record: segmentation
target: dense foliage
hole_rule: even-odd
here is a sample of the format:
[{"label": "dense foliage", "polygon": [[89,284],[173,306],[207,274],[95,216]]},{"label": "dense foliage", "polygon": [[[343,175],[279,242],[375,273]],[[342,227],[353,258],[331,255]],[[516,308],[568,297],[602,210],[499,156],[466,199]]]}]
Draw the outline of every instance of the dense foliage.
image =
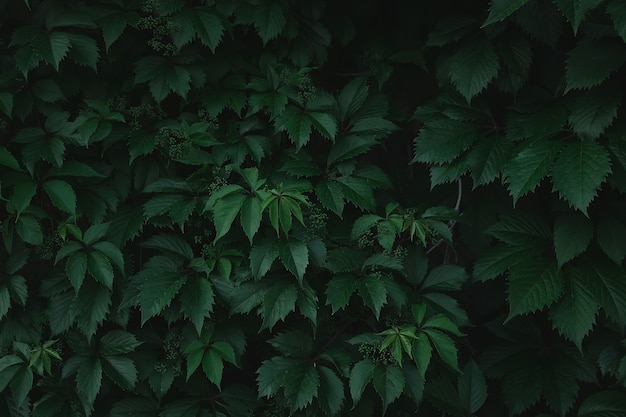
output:
[{"label": "dense foliage", "polygon": [[620,0],[496,0],[485,2],[230,0],[29,0],[12,2],[0,0],[0,271],[0,415],[14,417],[94,416],[191,417],[366,416],[395,415],[498,416],[502,415],[611,417],[626,416],[626,237],[626,117],[622,106],[626,75],[626,3]]}]

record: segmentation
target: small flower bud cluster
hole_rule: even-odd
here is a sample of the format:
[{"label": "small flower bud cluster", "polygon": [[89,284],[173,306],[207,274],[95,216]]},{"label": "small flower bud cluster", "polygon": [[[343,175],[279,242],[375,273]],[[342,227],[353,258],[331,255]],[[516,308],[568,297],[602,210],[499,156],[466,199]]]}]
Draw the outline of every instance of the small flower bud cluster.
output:
[{"label": "small flower bud cluster", "polygon": [[184,157],[191,147],[191,142],[190,138],[179,130],[166,127],[160,129],[156,136],[156,145],[162,148],[169,157],[173,159],[178,159]]},{"label": "small flower bud cluster", "polygon": [[388,365],[397,363],[395,359],[390,351],[386,349],[381,350],[379,346],[372,345],[368,344],[361,344],[358,349],[365,359],[369,359],[373,362],[377,364]]}]

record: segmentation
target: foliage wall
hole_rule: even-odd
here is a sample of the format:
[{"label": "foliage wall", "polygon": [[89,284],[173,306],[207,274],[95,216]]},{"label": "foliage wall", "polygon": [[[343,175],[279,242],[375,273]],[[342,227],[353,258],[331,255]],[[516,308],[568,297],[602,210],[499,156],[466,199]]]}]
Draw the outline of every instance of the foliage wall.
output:
[{"label": "foliage wall", "polygon": [[626,251],[626,122],[622,105],[626,71],[626,3],[620,0],[516,0],[419,2],[415,1],[173,0],[0,1],[0,395],[0,416],[99,416],[184,417],[373,416],[503,416],[626,416],[626,274],[622,266]]}]

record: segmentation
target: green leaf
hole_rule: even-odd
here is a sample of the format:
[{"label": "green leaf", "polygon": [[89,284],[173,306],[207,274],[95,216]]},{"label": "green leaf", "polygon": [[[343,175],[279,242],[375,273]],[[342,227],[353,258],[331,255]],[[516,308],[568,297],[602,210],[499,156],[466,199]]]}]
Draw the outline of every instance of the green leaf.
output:
[{"label": "green leaf", "polygon": [[151,248],[159,250],[169,255],[173,255],[178,256],[187,261],[193,260],[194,256],[193,250],[191,246],[182,236],[174,234],[163,234],[154,235],[142,242],[140,245],[147,248]]},{"label": "green leaf", "polygon": [[598,303],[605,311],[609,317],[620,322],[626,321],[626,277],[622,269],[604,257],[593,257],[595,258],[583,259],[585,267],[583,276],[586,287]]},{"label": "green leaf", "polygon": [[349,387],[352,399],[355,406],[360,400],[366,386],[372,378],[376,366],[369,358],[356,363],[350,372]]},{"label": "green leaf", "polygon": [[595,89],[585,93],[575,100],[572,105],[569,119],[569,123],[575,133],[586,139],[597,139],[613,122],[617,115],[622,96],[620,89],[605,87],[607,88]]},{"label": "green leaf", "polygon": [[327,415],[332,416],[338,414],[341,409],[344,399],[344,387],[340,378],[330,369],[324,366],[317,367],[320,378],[320,385],[318,391],[318,398],[320,405]]},{"label": "green leaf", "polygon": [[259,35],[265,44],[270,40],[276,38],[283,30],[286,25],[287,21],[282,8],[278,3],[271,1],[261,3],[261,4],[254,13],[254,23]]},{"label": "green leaf", "polygon": [[556,305],[550,309],[550,318],[554,326],[558,332],[576,344],[579,350],[582,351],[582,340],[594,326],[599,307],[590,291],[587,289],[579,271],[568,274],[568,278],[563,296]]},{"label": "green leaf", "polygon": [[597,240],[604,253],[616,263],[621,265],[622,261],[626,255],[626,240],[624,240],[624,236],[626,236],[626,225],[612,216],[608,215],[603,215],[598,219],[597,228]]},{"label": "green leaf", "polygon": [[106,241],[100,241],[93,244],[92,248],[99,252],[99,253],[103,255],[114,264],[120,273],[124,274],[125,271],[124,266],[124,259],[122,254],[120,250],[111,243]]},{"label": "green leaf", "polygon": [[513,148],[513,142],[497,135],[493,135],[489,137],[481,140],[470,150],[468,157],[468,163],[470,166],[472,178],[474,183],[473,187],[475,188],[480,185],[489,184],[499,176],[509,158]]},{"label": "green leaf", "polygon": [[399,397],[404,390],[405,380],[404,375],[401,369],[394,365],[386,366],[380,364],[374,367],[372,378],[373,384],[376,391],[380,396],[383,402],[383,413],[384,415],[389,405]]},{"label": "green leaf", "polygon": [[91,226],[86,230],[82,239],[85,245],[90,246],[102,238],[106,233],[109,227],[109,223],[98,223],[100,224],[95,224]]},{"label": "green leaf", "polygon": [[621,38],[626,42],[626,5],[618,0],[614,0],[607,5],[607,13],[611,18],[613,22],[615,29]]},{"label": "green leaf", "polygon": [[32,388],[33,384],[33,370],[26,368],[22,368],[17,371],[14,375],[11,381],[11,389],[13,396],[15,402],[18,407],[23,404]]},{"label": "green leaf", "polygon": [[[623,43],[616,44],[604,41],[599,41],[583,40],[570,52],[566,64],[566,76],[567,84],[565,92],[575,89],[586,89],[600,84],[610,76],[613,72],[617,70],[626,62],[625,49]],[[595,65],[588,65],[592,61]]]},{"label": "green leaf", "polygon": [[591,140],[581,140],[581,141],[567,145],[556,160],[552,169],[553,190],[558,192],[573,207],[581,211],[586,215],[588,206],[595,196],[597,191],[611,171],[609,155],[604,147]]},{"label": "green leaf", "polygon": [[363,300],[364,304],[371,308],[378,320],[382,307],[387,301],[387,290],[382,280],[374,275],[368,275],[365,277],[358,281],[358,290],[359,294]]},{"label": "green leaf", "polygon": [[555,2],[560,10],[570,23],[572,26],[574,33],[576,34],[580,25],[585,18],[588,12],[598,6],[604,0],[556,0]]},{"label": "green leaf", "polygon": [[483,23],[482,27],[498,22],[501,22],[526,4],[529,0],[492,0],[487,20]]},{"label": "green leaf", "polygon": [[140,346],[142,343],[137,340],[134,334],[120,330],[113,330],[104,335],[100,340],[100,345],[99,352],[103,355],[108,356],[124,354],[134,351],[136,347]]},{"label": "green leaf", "polygon": [[185,316],[191,320],[198,334],[200,334],[203,327],[205,318],[209,318],[213,310],[213,306],[215,302],[215,297],[212,285],[209,281],[201,277],[198,277],[190,279],[185,283],[180,292],[181,311]]},{"label": "green leaf", "polygon": [[263,301],[263,325],[271,330],[272,327],[279,321],[284,320],[289,313],[295,311],[295,307],[298,296],[298,290],[292,283],[283,281],[274,285],[265,293]]},{"label": "green leaf", "polygon": [[485,378],[475,361],[471,360],[462,368],[462,374],[458,380],[458,390],[460,403],[469,416],[477,412],[483,405],[487,398],[487,386]]},{"label": "green leaf", "polygon": [[253,246],[250,252],[250,263],[253,275],[257,279],[262,278],[269,270],[274,261],[279,255],[279,249],[275,240],[266,240],[265,241],[259,242]]},{"label": "green leaf", "polygon": [[518,212],[510,216],[503,216],[500,221],[489,227],[485,232],[510,245],[521,246],[528,248],[541,248],[547,246],[552,246],[552,232],[550,228],[543,219],[533,214]]},{"label": "green leaf", "polygon": [[19,237],[25,242],[37,246],[43,244],[43,234],[39,222],[34,218],[30,216],[26,215],[22,215],[16,220],[15,228]]},{"label": "green leaf", "polygon": [[[9,93],[5,92],[0,92],[0,110],[10,118],[12,117],[13,107],[13,95]],[[0,147],[0,159],[2,153]],[[2,164],[1,159],[0,160],[0,164]]]},{"label": "green leaf", "polygon": [[242,194],[231,194],[217,201],[213,209],[213,219],[216,230],[216,235],[214,242],[216,241],[228,233],[235,218],[239,213],[246,198],[246,196]]},{"label": "green leaf", "polygon": [[458,365],[457,349],[452,339],[445,334],[437,330],[431,329],[426,329],[423,333],[427,334],[431,342],[441,359],[452,368],[458,372],[460,372]]},{"label": "green leaf", "polygon": [[438,163],[443,163],[452,161],[471,146],[478,137],[478,132],[474,126],[465,122],[451,119],[438,119],[431,122],[426,123],[414,141],[415,147],[415,155],[412,162]]},{"label": "green leaf", "polygon": [[212,52],[214,52],[222,37],[224,31],[224,27],[220,17],[216,15],[206,8],[196,8],[192,15],[193,26],[202,44],[210,48]]},{"label": "green leaf", "polygon": [[508,189],[515,203],[525,194],[533,191],[540,182],[549,172],[555,158],[562,146],[560,142],[545,140],[536,140],[531,142],[514,156],[508,164],[504,167],[503,174],[505,181],[509,184]]},{"label": "green leaf", "polygon": [[241,209],[241,224],[244,231],[249,240],[250,244],[252,244],[253,238],[260,226],[262,216],[261,203],[255,196],[247,199],[243,202]]},{"label": "green leaf", "polygon": [[69,54],[70,58],[75,62],[80,65],[89,67],[95,71],[97,71],[97,63],[100,55],[96,41],[92,38],[88,36],[72,33],[70,36],[70,42],[71,44]]},{"label": "green leaf", "polygon": [[13,169],[17,171],[22,171],[18,161],[16,159],[6,147],[0,145],[0,165],[8,167]]},{"label": "green leaf", "polygon": [[4,285],[0,287],[0,319],[4,318],[4,317],[8,312],[11,306],[9,289],[5,286]]},{"label": "green leaf", "polygon": [[332,211],[340,217],[342,217],[345,203],[344,202],[344,194],[340,185],[334,181],[322,181],[315,188],[317,198],[324,207]]},{"label": "green leaf", "polygon": [[456,265],[446,264],[434,267],[421,284],[421,288],[425,290],[440,291],[451,291],[460,290],[462,285],[470,278],[463,268]]},{"label": "green leaf", "polygon": [[65,57],[71,46],[71,40],[69,34],[62,32],[54,31],[48,34],[47,43],[45,40],[40,46],[40,52],[45,60],[50,64],[58,71],[60,61]]},{"label": "green leaf", "polygon": [[54,206],[62,210],[71,214],[76,214],[76,195],[72,187],[67,182],[60,180],[50,180],[43,183],[43,188],[50,198]]},{"label": "green leaf", "polygon": [[30,204],[36,192],[37,188],[37,184],[33,181],[24,181],[19,183],[14,186],[13,194],[10,201],[16,210],[17,214],[21,214]]},{"label": "green leaf", "polygon": [[109,228],[106,233],[109,241],[118,247],[124,247],[125,244],[139,235],[143,228],[144,222],[143,209],[139,206],[130,205],[119,207],[117,211],[111,219]]},{"label": "green leaf", "polygon": [[327,285],[326,292],[327,302],[326,300],[326,305],[331,305],[333,314],[347,306],[352,295],[357,289],[358,285],[356,280],[349,276],[339,276],[330,280]]},{"label": "green leaf", "polygon": [[203,356],[202,361],[202,367],[204,372],[208,379],[220,388],[222,378],[223,368],[223,362],[220,356],[213,350],[209,349]]},{"label": "green leaf", "polygon": [[290,405],[291,411],[303,409],[312,403],[313,399],[318,396],[318,391],[320,384],[320,378],[316,367],[312,365],[309,361],[305,361],[293,367],[285,375],[284,391]]},{"label": "green leaf", "polygon": [[593,236],[593,225],[590,220],[579,213],[561,214],[555,221],[554,236],[554,245],[559,268],[565,263],[586,250]]},{"label": "green leaf", "polygon": [[102,380],[102,365],[100,359],[91,357],[89,357],[82,362],[78,370],[76,378],[77,390],[87,404],[92,405],[100,389]]},{"label": "green leaf", "polygon": [[149,268],[146,265],[140,273],[144,280],[140,290],[139,298],[142,316],[142,323],[144,323],[151,317],[156,315],[167,306],[185,283],[187,279],[187,275],[182,275],[173,262],[167,258],[161,257],[156,257],[152,259],[159,258],[152,264],[156,267],[158,265],[158,269],[153,267]]},{"label": "green leaf", "polygon": [[292,142],[296,145],[296,149],[298,150],[308,143],[311,135],[312,121],[311,117],[298,107],[292,106],[288,106],[284,112],[276,118],[276,131],[287,131],[288,134]]},{"label": "green leaf", "polygon": [[113,285],[114,274],[110,260],[99,252],[95,251],[88,253],[87,262],[87,267],[88,271],[93,277],[107,288],[111,290]]},{"label": "green leaf", "polygon": [[297,277],[299,282],[301,283],[308,264],[308,250],[306,243],[298,240],[291,239],[289,240],[279,242],[279,254],[281,260],[287,269],[289,271]]},{"label": "green leaf", "polygon": [[295,357],[304,358],[311,354],[313,346],[311,337],[308,334],[301,330],[289,330],[278,334],[269,341],[269,342],[273,347],[287,357]]},{"label": "green leaf", "polygon": [[489,83],[497,76],[500,67],[498,56],[491,42],[485,36],[471,41],[458,51],[450,59],[448,76],[449,75],[455,87],[468,102],[486,88]]},{"label": "green leaf", "polygon": [[334,116],[328,113],[320,112],[309,112],[308,114],[312,123],[316,130],[322,134],[326,139],[334,140],[337,134],[338,128],[337,121]]},{"label": "green leaf", "polygon": [[505,322],[520,314],[524,314],[536,311],[548,306],[557,301],[563,291],[563,281],[562,276],[557,269],[557,265],[545,259],[538,259],[531,263],[524,263],[518,264],[512,267],[508,278],[508,299],[510,306],[510,310]]},{"label": "green leaf", "polygon": [[102,368],[106,375],[116,384],[123,389],[128,390],[132,389],[137,382],[138,373],[134,363],[130,358],[119,356],[104,356],[102,359]]},{"label": "green leaf", "polygon": [[474,280],[483,281],[487,281],[495,278],[505,273],[509,268],[517,263],[525,261],[536,256],[537,254],[534,248],[510,246],[508,245],[496,245],[490,247],[480,255],[475,264],[472,276]]},{"label": "green leaf", "polygon": [[578,410],[577,417],[619,417],[626,413],[626,405],[624,402],[623,393],[616,391],[607,391],[598,392],[589,396],[583,401]]},{"label": "green leaf", "polygon": [[78,291],[82,285],[85,275],[87,271],[87,253],[80,251],[78,251],[69,256],[67,260],[66,267],[66,272],[69,279],[75,291]]},{"label": "green leaf", "polygon": [[82,332],[90,339],[95,333],[98,327],[104,320],[108,313],[111,303],[111,293],[107,288],[95,281],[91,280],[87,280],[83,284],[75,297],[70,304],[65,306],[66,311],[69,307],[69,313],[70,317],[75,317],[75,320]]}]

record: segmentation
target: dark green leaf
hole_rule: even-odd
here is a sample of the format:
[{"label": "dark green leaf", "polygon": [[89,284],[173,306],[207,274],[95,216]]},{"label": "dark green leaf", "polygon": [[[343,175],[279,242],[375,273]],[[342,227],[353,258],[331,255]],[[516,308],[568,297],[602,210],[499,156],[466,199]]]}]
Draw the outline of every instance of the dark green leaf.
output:
[{"label": "dark green leaf", "polygon": [[597,232],[597,239],[598,243],[604,252],[608,256],[616,263],[621,264],[626,254],[626,242],[623,238],[626,234],[626,225],[612,216],[604,215],[598,219]]},{"label": "dark green leaf", "polygon": [[279,255],[279,249],[277,243],[272,240],[264,240],[266,241],[259,242],[253,246],[250,252],[250,262],[253,274],[256,279],[259,279],[265,275],[269,270],[274,261]]},{"label": "dark green leaf", "polygon": [[349,386],[352,399],[355,405],[359,402],[367,384],[369,383],[373,376],[374,370],[376,365],[369,359],[365,359],[356,363],[350,372]]},{"label": "dark green leaf", "polygon": [[205,318],[209,318],[213,310],[213,306],[215,302],[215,297],[212,285],[209,281],[201,277],[197,277],[188,280],[183,286],[180,292],[181,310],[184,315],[189,318],[195,327],[198,334],[200,334],[204,323]]},{"label": "dark green leaf", "polygon": [[459,378],[458,383],[459,398],[461,404],[468,414],[474,414],[480,409],[487,399],[487,388],[486,379],[476,363],[472,359],[462,368],[462,374]]},{"label": "dark green leaf", "polygon": [[489,15],[486,21],[484,22],[483,27],[497,22],[500,22],[514,13],[528,2],[528,0],[492,0],[490,8]]},{"label": "dark green leaf", "polygon": [[380,364],[374,367],[372,378],[373,384],[376,391],[380,396],[383,402],[383,414],[385,413],[389,405],[398,398],[403,391],[404,390],[405,380],[402,370],[398,367],[394,365],[386,366]]},{"label": "dark green leaf", "polygon": [[576,256],[585,251],[593,236],[593,225],[590,220],[579,213],[574,213],[570,214],[563,214],[558,217],[555,222],[554,233],[554,244],[557,260],[560,268],[566,262],[572,259]]},{"label": "dark green leaf", "polygon": [[297,288],[291,282],[279,282],[273,286],[265,293],[263,301],[263,312],[264,326],[270,329],[279,321],[284,320],[289,313],[295,311],[295,307],[298,294]]},{"label": "dark green leaf", "polygon": [[579,407],[577,417],[619,417],[625,413],[626,413],[626,405],[623,400],[623,393],[616,391],[601,391],[587,397]]},{"label": "dark green leaf", "polygon": [[496,53],[492,44],[487,38],[482,37],[471,41],[450,58],[449,75],[453,83],[458,90],[468,102],[486,88],[489,83],[497,76],[500,67],[498,55]]},{"label": "dark green leaf", "polygon": [[[569,53],[569,57],[566,62],[566,71],[567,85],[566,92],[575,89],[586,89],[598,85],[608,78],[612,73],[620,68],[626,60],[624,53],[625,49],[623,43],[616,44],[604,41],[597,41],[583,40]],[[595,65],[588,65],[592,61]]]},{"label": "dark green leaf", "polygon": [[508,284],[508,299],[510,306],[510,310],[506,320],[507,321],[518,315],[532,312],[548,306],[557,301],[563,291],[563,281],[562,276],[557,269],[557,265],[547,260],[537,259],[530,263],[522,263],[512,266],[509,275]]}]

